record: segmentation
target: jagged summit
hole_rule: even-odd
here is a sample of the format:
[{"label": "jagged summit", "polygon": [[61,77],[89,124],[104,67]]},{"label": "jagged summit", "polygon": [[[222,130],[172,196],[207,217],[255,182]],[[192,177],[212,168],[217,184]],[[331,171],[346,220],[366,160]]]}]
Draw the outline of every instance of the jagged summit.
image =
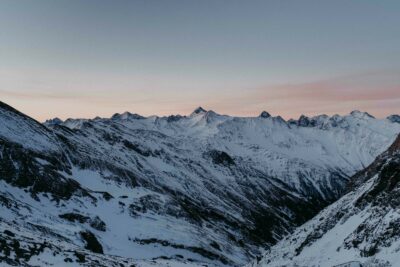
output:
[{"label": "jagged summit", "polygon": [[376,118],[367,112],[363,112],[358,110],[352,110],[354,111],[350,112],[350,116],[351,115],[355,117],[362,118]]},{"label": "jagged summit", "polygon": [[191,115],[200,114],[207,113],[207,110],[204,109],[200,106],[194,110],[191,114]]},{"label": "jagged summit", "polygon": [[121,114],[117,113],[112,116],[111,119],[114,120],[120,120],[137,119],[142,119],[146,118],[140,115],[135,113],[131,113],[127,111]]},{"label": "jagged summit", "polygon": [[306,127],[310,125],[311,122],[309,117],[305,116],[306,115],[301,115],[298,120],[297,125],[298,123],[298,126]]},{"label": "jagged summit", "polygon": [[271,117],[270,113],[269,113],[266,111],[262,111],[260,115],[258,116],[261,118],[267,118]]},{"label": "jagged summit", "polygon": [[63,123],[63,121],[57,117],[55,118],[46,120],[44,123],[45,125],[52,126],[59,125]]},{"label": "jagged summit", "polygon": [[[138,120],[153,120],[158,117],[159,121],[165,121],[170,122],[185,121],[185,119],[191,119],[195,117],[200,118],[200,115],[209,121],[212,118],[217,118],[222,122],[241,117],[237,117],[228,115],[223,115],[216,113],[212,110],[206,110],[200,106],[188,116],[179,115],[161,116],[152,116],[148,117],[142,116],[136,113],[132,113],[127,111],[121,114],[116,112],[110,119],[97,117],[94,119],[78,119],[70,118],[64,121],[57,118],[46,120],[43,125],[50,126],[61,125],[73,128],[80,128],[83,122],[88,122],[106,120],[117,120],[121,121]],[[257,118],[272,118],[276,122],[281,122],[292,126],[296,125],[300,127],[312,127],[323,128],[336,127],[341,125],[344,127],[349,118],[352,118],[364,121],[371,119],[375,119],[375,117],[368,113],[357,110],[355,110],[347,115],[340,115],[336,114],[331,116],[324,114],[312,116],[301,115],[298,119],[293,119],[285,120],[279,116],[272,117],[267,111],[262,111]],[[400,115],[394,115],[387,116],[387,120],[393,123],[400,123]],[[19,112],[11,107],[3,103],[3,106],[13,110],[13,112]]]}]

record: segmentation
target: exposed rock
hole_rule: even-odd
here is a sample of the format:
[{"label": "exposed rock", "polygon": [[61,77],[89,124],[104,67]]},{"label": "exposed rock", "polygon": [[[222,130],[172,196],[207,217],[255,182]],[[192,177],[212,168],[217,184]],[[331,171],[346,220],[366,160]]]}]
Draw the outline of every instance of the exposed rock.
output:
[{"label": "exposed rock", "polygon": [[212,159],[213,163],[215,164],[222,165],[226,166],[235,165],[235,163],[232,157],[224,151],[213,150],[208,153]]},{"label": "exposed rock", "polygon": [[80,232],[81,237],[83,238],[86,243],[86,244],[85,248],[95,253],[98,253],[103,254],[103,249],[101,245],[94,234],[92,232],[88,231]]}]

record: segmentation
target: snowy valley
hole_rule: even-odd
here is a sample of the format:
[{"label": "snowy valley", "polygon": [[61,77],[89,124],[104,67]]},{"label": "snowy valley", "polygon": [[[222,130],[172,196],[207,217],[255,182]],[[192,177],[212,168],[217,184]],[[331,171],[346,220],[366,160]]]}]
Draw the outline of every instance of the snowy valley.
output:
[{"label": "snowy valley", "polygon": [[387,151],[382,154],[369,166],[355,175],[349,184],[345,195],[337,201],[325,209],[314,218],[299,228],[293,233],[266,252],[265,256],[261,259],[255,261],[248,266],[337,266],[341,263],[353,261],[356,266],[392,266],[398,266],[400,259],[400,234],[399,230],[400,218],[399,206],[400,192],[400,135]]},{"label": "snowy valley", "polygon": [[[385,152],[392,144],[400,131],[400,124],[395,115],[380,120],[367,113],[354,111],[347,115],[303,117],[287,121],[278,116],[274,117],[264,111],[257,117],[233,117],[198,108],[190,116],[145,117],[127,112],[109,118],[50,120],[43,124],[0,102],[0,260],[1,264],[29,266],[76,266],[80,265],[115,266],[240,266],[264,255],[262,259],[250,264],[259,266],[284,266],[295,262],[302,266],[331,266],[356,257],[358,251],[372,256],[374,248],[395,246],[397,214],[394,208],[396,184],[391,185],[390,195],[385,190],[368,195],[382,177],[387,164],[393,164],[398,178],[398,154],[393,147]],[[341,256],[330,259],[316,256],[321,246]],[[394,233],[392,241],[381,238],[390,226]],[[375,225],[383,225],[375,236],[369,235]]]}]

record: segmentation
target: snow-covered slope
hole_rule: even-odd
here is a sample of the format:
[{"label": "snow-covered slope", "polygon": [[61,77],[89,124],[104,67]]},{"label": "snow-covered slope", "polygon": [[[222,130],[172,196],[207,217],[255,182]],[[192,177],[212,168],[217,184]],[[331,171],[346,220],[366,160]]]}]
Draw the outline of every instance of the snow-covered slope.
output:
[{"label": "snow-covered slope", "polygon": [[[264,112],[258,117],[241,118],[222,115],[199,108],[189,116],[147,117],[129,113],[117,114],[110,118],[56,120],[48,121],[44,126],[2,103],[0,109],[0,203],[1,227],[15,235],[28,246],[43,244],[45,236],[50,251],[59,251],[63,261],[70,257],[75,263],[80,259],[73,253],[84,253],[88,262],[96,260],[92,252],[102,252],[117,259],[114,263],[159,260],[187,263],[192,262],[231,266],[243,264],[258,255],[261,248],[273,244],[340,196],[350,176],[367,165],[390,145],[400,130],[400,124],[374,118],[368,114],[357,111],[345,116],[320,116],[288,122]],[[29,262],[46,259],[50,255],[42,252],[24,257],[12,254],[5,259]],[[12,243],[3,246],[13,248]]]},{"label": "snow-covered slope", "polygon": [[400,135],[390,148],[376,159],[369,167],[356,174],[349,185],[347,194],[325,209],[314,218],[299,228],[292,234],[271,248],[261,260],[255,261],[250,266],[332,266],[352,261],[367,266],[399,266],[400,258],[400,212],[399,208],[400,200]]},{"label": "snow-covered slope", "polygon": [[[259,117],[251,118],[242,118],[219,115],[214,112],[198,108],[189,117],[177,116],[144,118],[136,114],[127,113],[114,115],[111,119],[77,120],[69,119],[60,125],[73,129],[78,129],[94,138],[96,143],[102,136],[117,134],[120,139],[133,138],[136,142],[149,143],[142,135],[154,136],[156,140],[161,138],[163,142],[152,140],[151,149],[164,149],[163,145],[172,141],[167,146],[177,147],[183,152],[189,152],[189,157],[197,160],[202,158],[202,154],[211,150],[221,150],[241,161],[245,162],[265,174],[281,180],[300,191],[304,191],[310,187],[318,189],[316,193],[327,199],[335,198],[338,194],[336,183],[336,176],[346,177],[363,168],[373,161],[375,157],[386,149],[400,130],[400,126],[389,120],[379,120],[366,113],[355,111],[345,117],[337,115],[330,117],[323,115],[310,118],[303,116],[297,121],[286,122],[280,117],[265,116],[263,112]],[[102,150],[101,146],[89,144],[97,150]]]},{"label": "snow-covered slope", "polygon": [[0,101],[0,138],[14,142],[19,144],[23,144],[24,147],[39,152],[50,153],[58,150],[58,145],[54,137],[54,133],[50,130],[38,122],[30,118],[11,107]]}]

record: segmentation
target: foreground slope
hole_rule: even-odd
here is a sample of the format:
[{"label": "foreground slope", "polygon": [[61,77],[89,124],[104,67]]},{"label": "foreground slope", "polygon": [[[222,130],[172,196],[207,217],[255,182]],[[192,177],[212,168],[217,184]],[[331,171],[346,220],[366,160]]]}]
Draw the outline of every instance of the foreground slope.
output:
[{"label": "foreground slope", "polygon": [[325,209],[313,219],[302,226],[289,236],[268,251],[262,261],[255,261],[251,266],[331,266],[352,261],[360,262],[365,266],[398,266],[400,259],[400,211],[399,207],[400,201],[400,135],[390,148],[376,159],[370,166],[357,174],[353,177],[348,189],[349,192],[337,201]]},{"label": "foreground slope", "polygon": [[391,144],[400,129],[400,124],[387,120],[380,120],[360,111],[344,116],[320,116],[287,122],[279,117],[272,117],[265,112],[255,118],[240,118],[221,115],[198,108],[190,116],[146,117],[129,113],[117,114],[110,118],[98,118],[91,120],[53,120],[43,125],[4,104],[0,104],[0,194],[1,260],[13,263],[42,264],[57,261],[92,264],[98,261],[100,265],[122,264],[126,266],[137,261],[168,261],[186,264],[206,263],[210,265],[240,265],[257,256],[261,247],[272,245],[342,194],[349,177],[367,165]]}]

